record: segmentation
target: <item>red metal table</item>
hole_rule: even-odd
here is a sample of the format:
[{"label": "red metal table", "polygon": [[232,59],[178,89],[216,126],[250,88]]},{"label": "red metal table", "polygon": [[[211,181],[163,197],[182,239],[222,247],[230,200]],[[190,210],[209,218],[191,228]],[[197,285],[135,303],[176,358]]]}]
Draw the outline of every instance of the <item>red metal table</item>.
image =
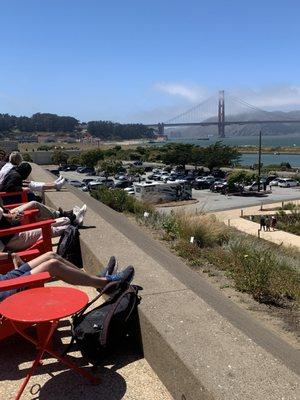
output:
[{"label": "red metal table", "polygon": [[[20,398],[30,378],[33,374],[35,369],[40,362],[45,351],[93,383],[97,383],[100,381],[85,370],[78,367],[73,363],[53,350],[49,345],[60,319],[67,317],[81,310],[88,303],[88,296],[83,292],[75,288],[63,287],[41,287],[27,290],[17,293],[9,297],[0,303],[0,313],[10,320],[16,331],[29,341],[36,345],[38,352],[30,370],[29,371],[16,396],[16,400]],[[43,340],[38,340],[20,329],[21,323],[44,324],[46,332]]]}]

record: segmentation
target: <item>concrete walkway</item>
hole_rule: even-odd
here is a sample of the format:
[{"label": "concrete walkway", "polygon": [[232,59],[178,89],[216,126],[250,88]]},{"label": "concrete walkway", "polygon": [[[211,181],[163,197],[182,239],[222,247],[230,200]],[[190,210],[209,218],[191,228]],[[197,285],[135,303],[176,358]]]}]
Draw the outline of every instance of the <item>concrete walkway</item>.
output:
[{"label": "concrete walkway", "polygon": [[[246,215],[262,215],[273,214],[276,207],[281,207],[281,203],[272,203],[274,204],[264,205],[263,211],[257,206],[240,209],[230,210],[219,212],[214,212],[218,220],[222,221],[231,226],[235,227],[239,230],[246,233],[254,236],[258,236],[259,224],[243,218],[242,219],[241,214]],[[288,247],[292,246],[300,250],[300,237],[296,235],[280,230],[270,231],[271,232],[260,231],[259,233],[261,238],[277,244],[282,245]]]},{"label": "concrete walkway", "polygon": [[[151,399],[160,400],[171,400],[173,399],[145,359],[133,351],[128,350],[105,361],[95,375],[101,379],[100,385],[93,385],[50,356],[43,359],[43,365],[38,367],[35,374],[30,380],[22,396],[22,400],[31,400],[35,399],[48,400],[70,399],[75,400],[92,400],[96,399],[107,400],[147,400]],[[2,367],[0,373],[1,384],[0,389],[0,399],[13,399],[36,355],[36,351],[32,345],[17,334],[8,339],[0,342],[0,362]],[[60,322],[60,326],[55,336],[54,345],[56,350],[62,351],[70,341],[70,319],[65,319]],[[91,366],[87,364],[75,346],[69,354],[71,360],[77,365],[90,370]],[[89,295],[90,300],[98,293],[92,288],[78,287]],[[65,282],[54,282],[53,285],[68,286]],[[12,358],[12,348],[14,353]]]}]

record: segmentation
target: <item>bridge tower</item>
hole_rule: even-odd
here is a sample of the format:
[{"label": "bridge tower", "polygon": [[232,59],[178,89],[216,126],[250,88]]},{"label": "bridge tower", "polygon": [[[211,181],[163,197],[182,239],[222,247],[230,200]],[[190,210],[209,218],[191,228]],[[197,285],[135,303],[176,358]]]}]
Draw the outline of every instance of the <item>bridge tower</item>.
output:
[{"label": "bridge tower", "polygon": [[224,90],[220,90],[222,91],[219,91],[218,113],[218,137],[223,138],[225,138],[225,105]]},{"label": "bridge tower", "polygon": [[160,135],[164,135],[164,123],[158,123],[158,134]]}]

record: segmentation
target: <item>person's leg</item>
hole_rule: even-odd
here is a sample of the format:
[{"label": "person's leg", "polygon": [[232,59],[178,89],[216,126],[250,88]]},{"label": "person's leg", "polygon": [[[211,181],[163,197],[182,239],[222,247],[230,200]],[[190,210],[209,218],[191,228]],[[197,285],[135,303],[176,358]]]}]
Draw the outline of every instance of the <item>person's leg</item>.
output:
[{"label": "person's leg", "polygon": [[65,178],[61,177],[56,180],[57,181],[51,182],[40,182],[30,181],[28,186],[30,190],[35,191],[42,192],[53,189],[60,190],[63,186],[65,183]]},{"label": "person's leg", "polygon": [[22,232],[15,234],[11,240],[7,243],[6,248],[8,250],[13,251],[17,251],[24,250],[30,247],[40,239],[42,238],[42,230],[40,229],[36,229],[34,230]]},{"label": "person's leg", "polygon": [[41,203],[34,201],[30,201],[29,203],[23,204],[11,210],[12,213],[21,212],[32,209],[38,209],[39,213],[38,217],[40,220],[56,218],[60,215],[59,211],[53,209]]},{"label": "person's leg", "polygon": [[[12,279],[17,278],[23,276],[30,275],[31,271],[29,265],[25,262],[23,265],[16,269],[9,271],[5,274],[0,274],[0,281],[3,281]],[[4,291],[0,292],[0,302],[6,298],[16,293],[20,289],[14,289],[12,290]]]},{"label": "person's leg", "polygon": [[107,278],[105,278],[94,276],[88,274],[84,271],[67,265],[61,261],[56,259],[53,259],[43,262],[39,265],[31,270],[31,274],[36,274],[42,272],[49,272],[51,276],[55,277],[62,280],[67,283],[74,285],[88,286],[96,288],[101,288],[105,286],[108,282]]},{"label": "person's leg", "polygon": [[[11,240],[7,243],[6,248],[7,250],[16,251],[24,250],[30,247],[35,244],[38,240],[42,239],[42,229],[36,229],[28,231],[22,232],[15,234]],[[58,218],[55,223],[51,227],[51,231],[52,237],[56,237],[61,236],[66,229],[70,225],[70,220],[65,217],[61,218]]]},{"label": "person's leg", "polygon": [[51,225],[52,237],[57,237],[61,236],[70,224],[70,219],[67,217],[63,217],[59,218],[56,218],[55,222]]},{"label": "person's leg", "polygon": [[52,251],[49,251],[42,255],[37,257],[34,259],[29,261],[28,263],[32,270],[44,262],[53,259],[59,260],[61,262],[71,267],[77,269],[75,268],[79,268],[67,260],[62,257],[58,254]]}]

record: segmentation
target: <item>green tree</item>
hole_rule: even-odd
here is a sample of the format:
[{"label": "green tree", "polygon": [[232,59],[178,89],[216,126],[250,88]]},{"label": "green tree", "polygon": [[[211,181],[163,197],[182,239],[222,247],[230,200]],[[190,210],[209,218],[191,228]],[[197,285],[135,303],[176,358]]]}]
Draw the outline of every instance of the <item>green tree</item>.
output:
[{"label": "green tree", "polygon": [[56,152],[55,150],[52,156],[52,159],[53,163],[58,165],[62,164],[66,164],[68,160],[69,155],[67,153],[60,150],[57,150]]},{"label": "green tree", "polygon": [[254,182],[257,178],[256,174],[247,172],[247,171],[242,170],[240,171],[236,171],[231,173],[227,179],[228,186],[231,188],[232,187],[236,184],[248,185]]},{"label": "green tree", "polygon": [[240,159],[241,155],[236,148],[231,146],[225,145],[221,141],[217,141],[216,143],[211,145],[207,147],[203,147],[203,165],[209,168],[210,171],[215,168],[226,167],[230,167],[237,163]]},{"label": "green tree", "polygon": [[81,161],[83,165],[90,167],[95,167],[95,166],[98,162],[104,158],[104,154],[102,150],[98,149],[94,149],[96,150],[90,150],[86,151],[81,154]]},{"label": "green tree", "polygon": [[23,160],[27,162],[31,162],[33,161],[31,156],[30,153],[27,152],[22,154],[23,158]]},{"label": "green tree", "polygon": [[179,165],[183,167],[184,169],[186,164],[192,164],[193,162],[192,157],[192,153],[195,146],[191,144],[171,144],[169,145],[163,147],[165,148],[161,148],[162,153],[161,155],[161,159],[165,164],[174,165]]},{"label": "green tree", "polygon": [[97,169],[104,172],[107,176],[116,174],[122,167],[122,163],[120,161],[112,160],[102,160],[97,163]]},{"label": "green tree", "polygon": [[80,155],[73,155],[69,157],[68,162],[69,164],[73,164],[78,165],[76,164],[81,164],[81,159]]}]

